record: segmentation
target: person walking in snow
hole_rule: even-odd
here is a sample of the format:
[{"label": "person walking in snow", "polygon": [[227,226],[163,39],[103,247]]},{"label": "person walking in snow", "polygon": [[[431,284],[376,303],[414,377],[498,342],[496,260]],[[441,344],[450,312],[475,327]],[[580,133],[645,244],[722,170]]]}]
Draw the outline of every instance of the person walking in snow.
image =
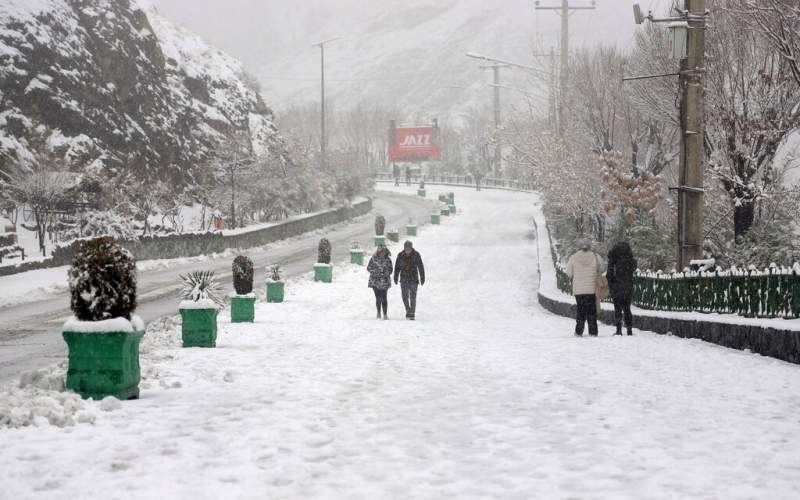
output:
[{"label": "person walking in snow", "polygon": [[630,245],[626,242],[617,242],[608,254],[608,264],[607,277],[615,311],[616,335],[622,335],[622,326],[623,316],[628,335],[632,335],[632,320],[631,305],[633,289],[633,276],[637,266],[637,262],[633,255]]},{"label": "person walking in snow", "polygon": [[407,186],[410,186],[411,182],[411,169],[409,165],[406,165],[405,171],[405,175],[406,181]]},{"label": "person walking in snow", "polygon": [[410,320],[415,320],[416,301],[418,286],[425,284],[425,272],[423,263],[420,254],[414,249],[411,241],[404,242],[404,250],[400,252],[395,262],[394,275],[394,283],[398,284],[398,276],[400,279],[402,299],[406,310],[406,318]]},{"label": "person walking in snow", "polygon": [[395,183],[395,186],[399,186],[400,168],[396,163],[394,164],[393,165],[393,175]]},{"label": "person walking in snow", "polygon": [[584,324],[588,322],[589,336],[598,336],[597,313],[597,299],[596,295],[597,279],[605,270],[605,264],[600,256],[593,252],[591,248],[591,240],[582,238],[577,241],[578,250],[569,258],[566,273],[572,278],[573,292],[575,296],[577,307],[575,336],[583,336]]},{"label": "person walking in snow", "polygon": [[369,274],[368,287],[373,289],[376,301],[377,315],[377,319],[388,319],[387,313],[388,303],[387,294],[390,287],[393,268],[390,251],[384,245],[380,245],[373,256],[371,257],[367,267]]}]

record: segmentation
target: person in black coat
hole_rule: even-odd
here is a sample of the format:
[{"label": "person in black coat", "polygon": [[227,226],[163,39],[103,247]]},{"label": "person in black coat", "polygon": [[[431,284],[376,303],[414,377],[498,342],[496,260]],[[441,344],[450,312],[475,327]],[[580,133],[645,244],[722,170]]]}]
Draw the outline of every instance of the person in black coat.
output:
[{"label": "person in black coat", "polygon": [[420,254],[414,249],[411,241],[404,242],[404,250],[398,254],[395,265],[394,272],[394,283],[398,284],[398,276],[400,279],[402,299],[406,310],[406,318],[410,320],[415,320],[416,300],[418,285],[424,285],[425,281],[425,272],[423,263]]},{"label": "person in black coat", "polygon": [[631,305],[633,290],[633,276],[637,266],[637,262],[632,253],[630,245],[626,242],[617,242],[608,254],[607,278],[615,310],[616,331],[615,335],[622,335],[622,325],[623,315],[628,335],[632,335],[632,320]]}]

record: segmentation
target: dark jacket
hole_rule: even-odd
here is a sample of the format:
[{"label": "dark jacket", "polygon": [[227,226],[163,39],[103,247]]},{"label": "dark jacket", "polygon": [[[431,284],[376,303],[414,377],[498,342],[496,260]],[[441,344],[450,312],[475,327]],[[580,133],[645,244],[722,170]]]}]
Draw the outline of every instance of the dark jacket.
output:
[{"label": "dark jacket", "polygon": [[606,274],[610,289],[610,295],[614,301],[626,301],[631,299],[633,292],[633,276],[637,266],[637,262],[632,253],[630,246],[626,242],[621,242],[616,244],[608,254],[608,265]]},{"label": "dark jacket", "polygon": [[394,279],[397,283],[399,274],[401,283],[413,283],[424,284],[425,280],[425,271],[421,256],[415,249],[410,255],[406,255],[405,251],[400,252],[396,260],[394,272]]},{"label": "dark jacket", "polygon": [[391,285],[391,280],[393,268],[390,252],[386,250],[385,256],[380,256],[376,253],[371,257],[367,267],[369,274],[368,287],[380,290],[388,290]]}]

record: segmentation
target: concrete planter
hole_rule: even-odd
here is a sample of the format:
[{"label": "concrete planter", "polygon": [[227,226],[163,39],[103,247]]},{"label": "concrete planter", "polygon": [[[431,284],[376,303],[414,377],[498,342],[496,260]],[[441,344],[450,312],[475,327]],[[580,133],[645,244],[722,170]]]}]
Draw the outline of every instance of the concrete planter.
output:
[{"label": "concrete planter", "polygon": [[250,296],[231,296],[231,322],[233,323],[254,322],[254,318],[255,314],[254,307],[256,299],[255,295]]},{"label": "concrete planter", "polygon": [[406,235],[408,236],[412,236],[416,237],[417,235],[418,230],[417,225],[413,224],[415,225],[407,225],[406,228]]},{"label": "concrete planter", "polygon": [[439,225],[441,223],[440,214],[431,214],[431,224],[435,225]]},{"label": "concrete planter", "polygon": [[267,285],[266,295],[266,299],[268,303],[282,303],[284,300],[284,291],[285,289],[283,281],[268,281],[266,287]]},{"label": "concrete planter", "polygon": [[364,265],[364,251],[359,249],[360,250],[350,250],[350,263],[362,266]]},{"label": "concrete planter", "polygon": [[425,198],[426,196],[426,190],[424,189],[418,189],[417,194],[420,198],[421,197]]},{"label": "concrete planter", "polygon": [[211,348],[216,347],[217,329],[217,321],[218,309],[214,308],[194,309],[187,309],[181,308],[180,312],[182,320],[182,335],[183,347],[202,347]]},{"label": "concrete planter", "polygon": [[332,281],[332,272],[333,266],[330,264],[324,264],[318,263],[314,265],[314,278],[316,282],[331,283]]},{"label": "concrete planter", "polygon": [[389,231],[386,236],[389,241],[395,242],[399,242],[399,232],[397,231]]},{"label": "concrete planter", "polygon": [[383,245],[385,245],[386,237],[382,235],[380,236],[376,235],[375,237],[374,235],[374,246],[377,247]]},{"label": "concrete planter", "polygon": [[456,213],[456,207],[454,204],[450,204],[449,203],[448,208],[450,215],[455,215]]},{"label": "concrete planter", "polygon": [[62,335],[68,346],[68,369],[66,381],[66,387],[78,393],[81,397],[100,400],[107,396],[113,396],[121,400],[134,399],[139,397],[140,366],[139,361],[139,345],[145,331],[92,333],[73,331],[64,331]]}]

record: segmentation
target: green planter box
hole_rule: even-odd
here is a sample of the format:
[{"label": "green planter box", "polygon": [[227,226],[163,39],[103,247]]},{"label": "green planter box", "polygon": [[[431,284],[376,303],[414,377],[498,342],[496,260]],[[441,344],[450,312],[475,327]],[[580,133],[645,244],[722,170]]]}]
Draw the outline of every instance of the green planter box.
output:
[{"label": "green planter box", "polygon": [[362,266],[364,265],[364,250],[350,250],[350,263]]},{"label": "green planter box", "polygon": [[418,189],[417,194],[420,197],[426,197],[426,190],[424,189]]},{"label": "green planter box", "polygon": [[456,207],[454,204],[450,204],[448,205],[449,213],[452,215],[456,214]]},{"label": "green planter box", "polygon": [[256,296],[233,296],[231,299],[231,322],[233,323],[254,322]]},{"label": "green planter box", "polygon": [[217,329],[217,321],[218,309],[214,308],[207,308],[205,309],[180,309],[180,313],[182,318],[182,335],[183,347],[205,347],[209,348],[216,347]]},{"label": "green planter box", "polygon": [[285,289],[283,281],[267,281],[266,299],[268,303],[282,303],[284,300],[284,289]]},{"label": "green planter box", "polygon": [[139,397],[140,366],[139,361],[139,345],[144,331],[91,333],[72,331],[64,331],[62,335],[68,346],[68,369],[66,381],[66,387],[78,393],[81,397],[100,400],[107,396],[113,396],[121,400],[134,399]]},{"label": "green planter box", "polygon": [[439,225],[440,223],[440,214],[431,214],[431,224],[435,225]]},{"label": "green planter box", "polygon": [[397,231],[391,231],[386,234],[387,239],[393,242],[399,242],[399,232]]},{"label": "green planter box", "polygon": [[374,246],[377,247],[383,245],[385,245],[386,237],[384,236],[376,236],[378,235],[374,236]]},{"label": "green planter box", "polygon": [[407,225],[406,228],[406,232],[407,236],[417,236],[417,225]]},{"label": "green planter box", "polygon": [[329,264],[314,264],[314,278],[316,282],[331,283],[332,281],[332,272],[333,266]]}]

